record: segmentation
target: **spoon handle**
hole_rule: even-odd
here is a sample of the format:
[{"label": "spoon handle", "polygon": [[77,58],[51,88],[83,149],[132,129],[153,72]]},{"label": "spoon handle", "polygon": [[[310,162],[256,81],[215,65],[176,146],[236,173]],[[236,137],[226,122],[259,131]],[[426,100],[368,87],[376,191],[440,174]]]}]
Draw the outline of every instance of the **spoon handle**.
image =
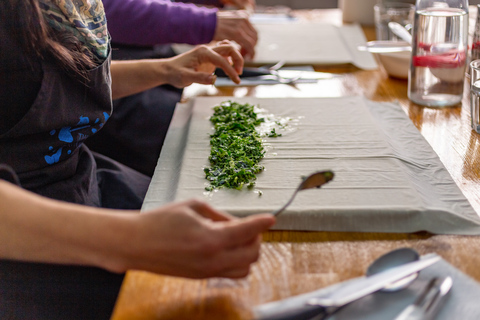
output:
[{"label": "spoon handle", "polygon": [[289,206],[294,199],[299,190],[299,188],[297,188],[289,200],[284,206],[279,209],[278,209],[272,213],[275,216],[279,215],[282,212]]},{"label": "spoon handle", "polygon": [[315,172],[304,178],[295,191],[289,200],[284,206],[277,210],[272,213],[275,217],[285,210],[291,203],[294,199],[297,193],[301,190],[309,189],[314,188],[319,188],[326,183],[332,180],[334,176],[333,172],[329,170],[324,171],[319,171]]}]

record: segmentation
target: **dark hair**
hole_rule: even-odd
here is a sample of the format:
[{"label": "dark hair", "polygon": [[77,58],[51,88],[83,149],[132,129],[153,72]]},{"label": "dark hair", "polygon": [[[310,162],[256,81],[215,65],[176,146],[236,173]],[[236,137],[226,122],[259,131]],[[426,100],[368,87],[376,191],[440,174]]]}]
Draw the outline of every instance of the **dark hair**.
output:
[{"label": "dark hair", "polygon": [[30,54],[34,54],[44,59],[49,54],[57,60],[62,67],[79,75],[83,75],[86,69],[94,67],[95,63],[92,57],[83,52],[81,42],[71,33],[66,31],[59,32],[50,27],[45,20],[39,6],[38,0],[1,0],[1,2],[7,2],[10,7],[8,11],[14,15],[10,17],[2,17],[9,19],[14,19],[16,26],[21,26],[20,30],[17,30],[19,37],[18,42],[23,49]]}]

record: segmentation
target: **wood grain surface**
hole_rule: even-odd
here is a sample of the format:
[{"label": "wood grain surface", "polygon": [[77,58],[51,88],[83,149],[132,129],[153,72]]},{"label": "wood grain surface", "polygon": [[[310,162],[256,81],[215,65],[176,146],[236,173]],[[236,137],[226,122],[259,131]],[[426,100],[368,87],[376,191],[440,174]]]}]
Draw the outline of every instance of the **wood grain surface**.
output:
[{"label": "wood grain surface", "polygon": [[[421,254],[436,252],[453,265],[476,280],[480,282],[480,237],[467,236],[433,235],[425,233],[406,234],[314,232],[272,231],[264,234],[261,259],[253,266],[249,276],[241,280],[218,279],[194,280],[176,278],[137,271],[129,271],[123,284],[112,318],[113,320],[156,319],[251,319],[251,307],[259,304],[314,290],[348,279],[362,275],[373,260],[386,252],[399,247],[413,247]],[[464,98],[461,105],[444,109],[435,109],[418,106],[407,99],[407,81],[389,78],[381,67],[374,71],[364,71],[351,66],[315,66],[316,70],[340,74],[337,78],[321,81],[317,84],[303,84],[296,86],[281,85],[250,87],[241,87],[217,89],[211,86],[193,86],[185,90],[184,99],[189,99],[198,95],[273,97],[326,97],[352,95],[362,95],[374,101],[398,101],[411,120],[437,153],[451,175],[476,211],[480,213],[480,135],[470,129],[469,88],[465,87]],[[314,19],[341,24],[341,12],[336,9],[295,12],[303,19]],[[373,40],[375,31],[373,27],[363,27],[368,40]]]}]

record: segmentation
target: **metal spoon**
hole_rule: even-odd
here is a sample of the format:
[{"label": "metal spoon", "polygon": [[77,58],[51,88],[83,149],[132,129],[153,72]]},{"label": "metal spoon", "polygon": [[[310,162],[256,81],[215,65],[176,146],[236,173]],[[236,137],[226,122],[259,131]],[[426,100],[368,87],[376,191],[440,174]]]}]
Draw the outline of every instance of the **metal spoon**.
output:
[{"label": "metal spoon", "polygon": [[[389,22],[388,25],[389,29],[396,35],[411,45],[412,43],[412,37],[409,31],[405,27],[400,24],[396,22]],[[434,43],[429,48],[430,53],[444,53],[450,51],[448,50],[453,50],[458,49],[458,44],[454,43]]]},{"label": "metal spoon", "polygon": [[286,209],[291,203],[295,197],[298,192],[302,190],[314,188],[320,188],[324,184],[332,180],[334,176],[334,172],[328,170],[326,171],[322,171],[316,172],[304,178],[287,203],[282,207],[274,212],[273,213],[274,217],[278,215]]},{"label": "metal spoon", "polygon": [[403,26],[400,24],[396,22],[389,22],[388,25],[389,29],[397,36],[410,44],[412,43],[412,36],[408,30]]},{"label": "metal spoon", "polygon": [[411,45],[407,42],[403,41],[368,41],[365,45],[361,45],[356,48],[360,51],[368,51],[374,53],[381,53],[398,52],[411,51],[412,49]]},{"label": "metal spoon", "polygon": [[[257,315],[256,319],[261,320],[290,320],[294,319],[298,320],[305,319],[327,319],[343,307],[331,307],[326,309],[325,307],[319,305],[299,304],[300,308],[296,308],[289,309],[289,307],[279,310],[277,305],[275,311],[266,305],[257,307]],[[371,275],[385,271],[390,269],[419,259],[418,253],[414,250],[409,248],[400,248],[387,253],[374,260],[368,268],[366,274]],[[389,288],[391,292],[400,290],[406,287],[406,285],[398,286],[394,289],[393,284]],[[292,306],[295,304],[283,303],[287,306]],[[412,279],[407,283],[410,284],[415,279]],[[395,283],[403,280],[400,280]]]},{"label": "metal spoon", "polygon": [[[370,276],[400,265],[418,260],[420,257],[418,253],[414,250],[410,248],[400,248],[389,252],[381,256],[374,261],[368,268],[366,272],[366,276]],[[400,290],[405,288],[409,285],[418,277],[418,273],[416,273],[397,281],[393,283],[381,290],[387,292],[392,292]]]}]

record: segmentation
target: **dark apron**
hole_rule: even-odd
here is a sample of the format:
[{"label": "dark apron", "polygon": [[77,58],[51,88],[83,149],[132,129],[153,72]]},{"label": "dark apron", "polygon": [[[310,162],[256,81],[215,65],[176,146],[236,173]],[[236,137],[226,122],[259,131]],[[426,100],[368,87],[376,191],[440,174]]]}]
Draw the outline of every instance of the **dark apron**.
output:
[{"label": "dark apron", "polygon": [[108,158],[91,152],[84,144],[85,140],[100,130],[112,113],[112,108],[109,67],[111,59],[107,59],[104,63],[93,69],[88,71],[85,79],[79,79],[68,75],[55,64],[47,62],[42,63],[43,78],[40,90],[34,103],[29,111],[11,130],[0,136],[0,162],[9,165],[19,176],[22,187],[47,197],[90,206],[124,209],[140,209],[149,182],[149,178]]},{"label": "dark apron", "polygon": [[[157,163],[176,104],[180,101],[183,90],[169,85],[162,85],[143,92],[113,101],[115,111],[103,130],[86,142],[90,149],[116,160],[148,176],[152,176]],[[156,46],[152,48],[146,47],[140,47],[112,44],[113,49],[112,58],[118,60],[169,58],[175,54],[169,45]]]},{"label": "dark apron", "polygon": [[[47,197],[91,206],[130,209],[139,209],[148,186],[149,178],[108,158],[93,153],[83,144],[84,140],[102,128],[112,111],[109,66],[111,60],[107,59],[103,64],[89,71],[83,83],[67,75],[53,63],[43,62],[43,78],[41,88],[35,101],[28,113],[9,131],[0,137],[0,163],[5,163],[17,174],[22,187]],[[83,319],[109,319],[123,278],[123,274],[114,274],[98,268],[34,263],[0,260],[0,319]]]}]

